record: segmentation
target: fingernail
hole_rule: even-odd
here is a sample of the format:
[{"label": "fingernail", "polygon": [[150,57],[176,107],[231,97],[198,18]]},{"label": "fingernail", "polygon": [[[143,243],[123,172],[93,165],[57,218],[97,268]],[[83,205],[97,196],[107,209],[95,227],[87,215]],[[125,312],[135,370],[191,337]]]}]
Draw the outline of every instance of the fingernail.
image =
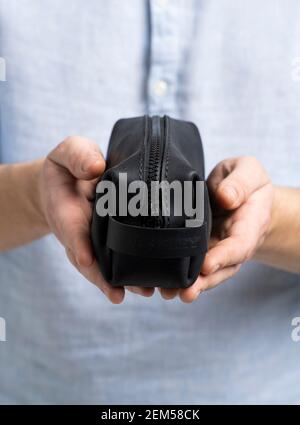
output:
[{"label": "fingernail", "polygon": [[93,166],[95,167],[96,163],[99,166],[101,162],[101,160],[97,158],[93,157],[89,157],[91,158],[86,158],[82,165],[82,171],[85,172],[89,171],[90,167]]},{"label": "fingernail", "polygon": [[99,167],[100,169],[100,165],[102,168],[103,164],[103,160],[102,159],[98,159],[93,163],[94,167]]},{"label": "fingernail", "polygon": [[143,290],[138,288],[130,288],[130,291],[138,295],[143,295]]}]

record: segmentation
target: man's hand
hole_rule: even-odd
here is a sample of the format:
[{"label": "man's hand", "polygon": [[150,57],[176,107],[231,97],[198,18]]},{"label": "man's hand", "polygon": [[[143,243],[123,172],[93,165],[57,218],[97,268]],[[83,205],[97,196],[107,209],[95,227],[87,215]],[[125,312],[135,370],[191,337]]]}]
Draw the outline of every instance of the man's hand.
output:
[{"label": "man's hand", "polygon": [[208,179],[208,185],[211,197],[213,213],[213,227],[210,247],[201,270],[201,274],[193,285],[187,289],[175,290],[161,290],[162,296],[167,299],[174,298],[178,293],[183,302],[193,302],[201,292],[215,287],[235,274],[243,263],[250,259],[263,242],[270,225],[273,197],[273,186],[267,174],[261,164],[253,157],[241,157],[225,160],[218,164],[211,173]]},{"label": "man's hand", "polygon": [[[115,288],[108,284],[102,277],[97,263],[94,257],[90,237],[90,229],[93,201],[96,183],[105,168],[105,162],[97,144],[87,139],[78,136],[68,138],[57,146],[46,158],[42,168],[40,182],[40,189],[42,210],[45,216],[50,229],[64,246],[69,259],[82,275],[101,289],[113,303],[121,303],[124,297],[124,287]],[[151,296],[154,289],[144,288],[130,288],[131,291],[145,296]]]}]

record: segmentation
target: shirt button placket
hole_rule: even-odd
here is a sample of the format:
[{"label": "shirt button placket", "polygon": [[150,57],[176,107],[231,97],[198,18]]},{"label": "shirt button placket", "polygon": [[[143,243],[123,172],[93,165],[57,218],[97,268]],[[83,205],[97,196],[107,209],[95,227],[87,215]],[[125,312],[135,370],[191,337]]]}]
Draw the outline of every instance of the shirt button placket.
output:
[{"label": "shirt button placket", "polygon": [[166,113],[174,116],[177,112],[176,95],[177,80],[180,52],[178,40],[180,35],[179,11],[178,4],[179,0],[150,0],[150,6],[151,38],[150,65],[148,83],[148,111],[151,116],[157,114],[162,115]]}]

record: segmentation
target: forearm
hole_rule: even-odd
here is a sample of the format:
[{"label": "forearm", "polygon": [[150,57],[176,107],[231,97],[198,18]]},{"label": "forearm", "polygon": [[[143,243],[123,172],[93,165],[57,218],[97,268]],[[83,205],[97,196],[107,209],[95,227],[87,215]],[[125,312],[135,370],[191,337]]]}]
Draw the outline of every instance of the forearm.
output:
[{"label": "forearm", "polygon": [[265,240],[255,256],[256,259],[272,266],[292,272],[300,273],[300,189],[296,189],[276,187],[272,213],[271,224]]},{"label": "forearm", "polygon": [[39,176],[43,162],[43,159],[29,163],[9,164],[0,165],[0,252],[2,252],[30,242],[43,236],[49,232],[48,227],[41,209],[39,191]]}]

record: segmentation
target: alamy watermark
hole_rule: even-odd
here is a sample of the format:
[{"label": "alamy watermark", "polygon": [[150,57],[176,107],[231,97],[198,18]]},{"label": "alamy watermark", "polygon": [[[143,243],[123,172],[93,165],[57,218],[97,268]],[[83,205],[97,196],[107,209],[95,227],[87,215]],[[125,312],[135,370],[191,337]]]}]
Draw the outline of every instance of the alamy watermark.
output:
[{"label": "alamy watermark", "polygon": [[127,173],[119,173],[117,186],[113,181],[105,180],[99,182],[96,189],[97,193],[102,194],[96,204],[96,211],[98,215],[102,217],[108,216],[128,216],[135,217],[140,216],[144,217],[171,216],[171,204],[173,216],[186,216],[185,227],[194,227],[201,226],[204,221],[204,181],[186,181],[182,182],[175,180],[171,182],[165,181],[151,181],[149,186],[145,181],[139,180],[133,181],[128,184]]},{"label": "alamy watermark", "polygon": [[291,322],[291,327],[292,325],[293,329],[291,333],[291,339],[295,342],[299,342],[300,340],[300,317],[294,317]]},{"label": "alamy watermark", "polygon": [[0,56],[0,81],[6,81],[6,62],[4,58]]},{"label": "alamy watermark", "polygon": [[4,318],[0,317],[0,342],[5,342],[6,340],[6,322]]}]

